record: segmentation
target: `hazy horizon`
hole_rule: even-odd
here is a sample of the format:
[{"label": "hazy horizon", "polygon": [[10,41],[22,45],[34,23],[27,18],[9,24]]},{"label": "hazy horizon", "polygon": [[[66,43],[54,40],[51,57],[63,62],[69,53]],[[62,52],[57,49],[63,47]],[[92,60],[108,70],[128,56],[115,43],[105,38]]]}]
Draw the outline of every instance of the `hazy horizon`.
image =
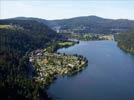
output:
[{"label": "hazy horizon", "polygon": [[95,15],[88,15],[90,16],[86,15],[88,16],[76,16],[68,18],[64,18],[54,19],[48,19],[37,17],[27,16],[29,17],[25,16],[19,16],[7,18],[0,18],[2,20],[6,19],[19,18],[24,18],[22,17],[27,18],[37,18],[47,20],[51,20],[49,21],[54,20],[61,20],[74,18],[83,17],[87,17],[94,16],[99,17],[105,19],[118,20],[122,19],[123,20],[134,20],[134,19],[120,18],[110,18],[102,17]]},{"label": "hazy horizon", "polygon": [[31,0],[27,1],[23,0],[16,1],[18,0],[11,1],[1,0],[0,3],[0,19],[4,19],[18,17],[32,17],[45,19],[49,20],[62,19],[66,19],[75,17],[88,16],[96,16],[109,19],[125,19],[134,20],[134,10],[133,12],[134,6],[133,7],[134,1],[128,0],[127,1],[123,0],[116,1],[114,0],[107,0],[109,1],[103,0],[99,0],[101,1],[95,0],[88,1],[86,0],[67,0],[69,1],[62,0],[64,1],[58,0],[54,0],[56,1],[50,0],[43,1],[39,0]]}]

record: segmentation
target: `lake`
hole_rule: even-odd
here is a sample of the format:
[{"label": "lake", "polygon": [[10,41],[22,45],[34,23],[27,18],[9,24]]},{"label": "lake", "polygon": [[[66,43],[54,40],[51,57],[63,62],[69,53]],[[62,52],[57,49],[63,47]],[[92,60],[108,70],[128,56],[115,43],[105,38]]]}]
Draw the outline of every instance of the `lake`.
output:
[{"label": "lake", "polygon": [[105,41],[80,41],[80,43],[68,48],[63,48],[58,50],[58,52],[62,53],[71,54],[77,54],[82,55],[88,59],[88,66],[81,72],[71,77],[60,77],[55,81],[50,86],[48,90],[49,95],[53,97],[54,100],[134,100],[134,56],[126,53],[124,52],[118,47],[116,42],[104,40]]}]

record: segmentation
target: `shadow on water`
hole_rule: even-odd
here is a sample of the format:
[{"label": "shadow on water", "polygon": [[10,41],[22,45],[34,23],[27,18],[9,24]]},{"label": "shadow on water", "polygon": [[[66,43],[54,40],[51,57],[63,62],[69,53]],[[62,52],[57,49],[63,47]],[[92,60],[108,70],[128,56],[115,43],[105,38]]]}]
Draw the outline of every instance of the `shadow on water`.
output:
[{"label": "shadow on water", "polygon": [[40,90],[39,95],[40,93],[39,98],[39,100],[53,100],[52,97],[50,97],[46,90],[42,90],[44,89]]}]

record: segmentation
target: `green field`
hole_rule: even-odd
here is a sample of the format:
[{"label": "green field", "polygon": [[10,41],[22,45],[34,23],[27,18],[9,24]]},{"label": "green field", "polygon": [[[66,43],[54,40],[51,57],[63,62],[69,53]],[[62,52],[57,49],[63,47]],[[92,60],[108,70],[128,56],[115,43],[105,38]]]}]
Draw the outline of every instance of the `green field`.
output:
[{"label": "green field", "polygon": [[12,26],[10,25],[0,25],[0,29],[9,28]]},{"label": "green field", "polygon": [[57,43],[59,44],[58,45],[62,46],[73,45],[75,43],[71,41],[64,41],[66,42],[62,41],[64,42],[61,41]]}]

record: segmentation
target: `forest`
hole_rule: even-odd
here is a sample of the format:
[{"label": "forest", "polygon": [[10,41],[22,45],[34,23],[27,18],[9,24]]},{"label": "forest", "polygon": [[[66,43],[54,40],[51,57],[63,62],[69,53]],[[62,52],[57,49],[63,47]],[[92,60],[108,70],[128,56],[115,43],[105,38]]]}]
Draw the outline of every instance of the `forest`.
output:
[{"label": "forest", "polygon": [[[0,99],[7,100],[38,100],[39,98],[39,92],[41,91],[39,87],[39,84],[34,81],[34,79],[30,78],[29,75],[31,67],[32,67],[29,61],[28,53],[38,48],[43,48],[50,44],[51,43],[61,38],[63,39],[63,37],[59,35],[48,27],[36,21],[30,20],[0,20]],[[47,96],[45,98],[49,99],[47,97]]]},{"label": "forest", "polygon": [[134,31],[130,31],[128,32],[115,35],[115,39],[118,43],[118,46],[123,50],[129,53],[130,53],[134,54]]}]

